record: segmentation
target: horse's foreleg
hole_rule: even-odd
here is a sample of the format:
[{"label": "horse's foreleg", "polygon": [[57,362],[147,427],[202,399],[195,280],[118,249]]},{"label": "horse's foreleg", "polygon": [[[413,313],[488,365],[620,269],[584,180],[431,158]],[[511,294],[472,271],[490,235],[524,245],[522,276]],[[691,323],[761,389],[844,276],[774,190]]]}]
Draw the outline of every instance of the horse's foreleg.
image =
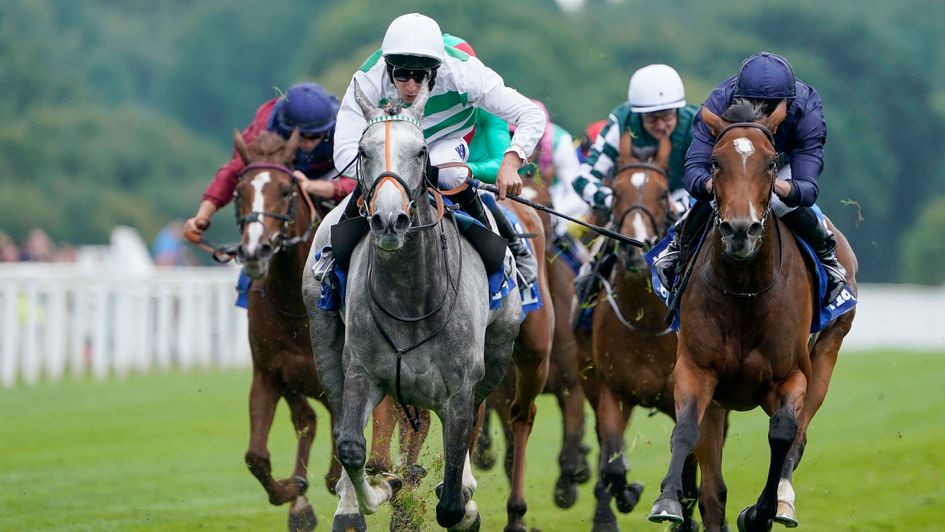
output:
[{"label": "horse's foreleg", "polygon": [[682,478],[683,469],[688,456],[695,448],[700,436],[700,424],[706,409],[712,398],[717,381],[717,376],[694,365],[686,352],[681,350],[678,355],[674,373],[675,388],[674,393],[676,417],[676,423],[671,436],[671,457],[669,469],[661,484],[661,492],[652,509],[648,519],[654,522],[673,522],[680,523],[684,521],[684,514],[680,500],[684,497]]},{"label": "horse's foreleg", "polygon": [[289,483],[295,484],[300,492],[293,503],[289,513],[289,526],[291,530],[313,530],[317,522],[314,512],[305,494],[308,486],[307,473],[311,447],[315,436],[316,428],[316,415],[305,396],[298,393],[286,393],[285,397],[290,409],[292,422],[296,432],[297,442],[297,448],[296,463],[292,478],[279,482],[284,484]]},{"label": "horse's foreleg", "polygon": [[780,480],[787,456],[798,435],[798,422],[797,415],[803,408],[804,396],[807,386],[807,378],[802,371],[796,371],[778,385],[776,407],[769,420],[768,440],[771,453],[768,474],[763,490],[755,505],[746,508],[738,515],[738,526],[740,530],[769,530],[776,514]]},{"label": "horse's foreleg", "polygon": [[391,443],[395,429],[396,421],[395,410],[397,406],[389,396],[385,396],[374,410],[372,418],[372,436],[370,456],[367,462],[366,469],[372,473],[387,471],[392,471]]},{"label": "horse's foreleg", "polygon": [[[371,514],[377,511],[378,506],[392,497],[395,490],[399,488],[400,481],[391,475],[377,475],[369,481],[365,474],[364,468],[366,460],[366,441],[364,437],[364,430],[371,412],[383,397],[383,393],[369,379],[360,368],[350,367],[345,379],[344,394],[341,419],[337,432],[336,442],[339,459],[357,495],[359,510],[365,514]],[[335,513],[336,523],[339,522],[339,514]]]},{"label": "horse's foreleg", "polygon": [[624,433],[635,405],[622,402],[606,382],[601,382],[598,399],[597,417],[600,434],[600,479],[611,493],[620,512],[627,513],[633,510],[639,500],[644,486],[638,483],[628,484],[626,479],[627,471],[626,458],[624,454]]},{"label": "horse's foreleg", "polygon": [[267,442],[274,416],[277,403],[281,393],[269,374],[259,368],[254,368],[249,400],[250,426],[250,437],[249,446],[245,456],[246,463],[251,473],[256,477],[268,494],[269,502],[274,505],[280,505],[294,499],[299,493],[299,487],[290,483],[283,484],[278,482],[272,477],[270,455],[267,446]]},{"label": "horse's foreleg", "polygon": [[480,469],[485,470],[489,470],[495,465],[496,459],[496,455],[493,446],[491,431],[491,420],[493,408],[492,404],[494,394],[481,404],[481,417],[480,421],[481,425],[478,431],[478,436],[475,441],[475,444],[471,450],[473,463]]},{"label": "horse's foreleg", "polygon": [[[536,410],[535,399],[543,390],[547,377],[550,348],[550,337],[546,343],[536,343],[520,337],[519,341],[526,345],[535,347],[517,347],[513,356],[516,364],[516,380],[515,397],[510,410],[513,435],[513,452],[512,483],[511,490],[507,503],[508,522],[505,531],[524,531],[523,517],[527,510],[524,492],[525,467],[527,443],[533,424]],[[528,329],[523,329],[524,334],[528,334]],[[545,334],[551,333],[546,330]]]},{"label": "horse's foreleg", "polygon": [[477,506],[471,499],[477,486],[471,472],[468,449],[475,422],[475,407],[471,392],[462,392],[451,400],[444,410],[438,413],[443,423],[444,475],[443,482],[438,489],[440,499],[436,507],[437,522],[443,527],[453,530],[462,530],[479,529],[479,514]]},{"label": "horse's foreleg", "polygon": [[701,474],[701,482],[698,488],[698,500],[704,528],[708,532],[724,530],[726,526],[725,507],[727,496],[727,490],[722,473],[722,453],[725,436],[727,420],[727,411],[715,403],[710,403],[702,422],[700,430],[701,436],[695,452]]}]

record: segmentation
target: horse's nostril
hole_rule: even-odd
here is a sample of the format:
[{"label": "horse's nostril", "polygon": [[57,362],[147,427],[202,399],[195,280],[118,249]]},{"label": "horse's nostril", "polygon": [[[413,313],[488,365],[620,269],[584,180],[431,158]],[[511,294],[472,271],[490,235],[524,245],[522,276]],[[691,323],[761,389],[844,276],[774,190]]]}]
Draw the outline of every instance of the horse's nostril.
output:
[{"label": "horse's nostril", "polygon": [[404,213],[399,213],[395,218],[393,226],[396,233],[405,233],[409,229],[410,225],[410,218]]},{"label": "horse's nostril", "polygon": [[763,228],[763,224],[759,221],[753,221],[749,226],[747,233],[751,237],[757,237],[761,235]]},{"label": "horse's nostril", "polygon": [[726,221],[722,221],[719,225],[719,229],[721,233],[725,237],[730,237],[733,235],[734,231],[732,224]]},{"label": "horse's nostril", "polygon": [[271,256],[273,251],[272,244],[265,243],[260,245],[257,252],[257,256],[260,258],[267,258]]},{"label": "horse's nostril", "polygon": [[373,214],[370,219],[370,227],[373,232],[378,233],[382,232],[384,229],[384,224],[382,218],[379,214]]}]

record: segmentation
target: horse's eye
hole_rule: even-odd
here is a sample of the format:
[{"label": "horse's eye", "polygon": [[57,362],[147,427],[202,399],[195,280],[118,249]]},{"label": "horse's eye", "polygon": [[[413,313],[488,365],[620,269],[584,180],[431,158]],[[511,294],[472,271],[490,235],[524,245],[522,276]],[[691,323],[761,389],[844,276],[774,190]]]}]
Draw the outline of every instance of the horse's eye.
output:
[{"label": "horse's eye", "polygon": [[771,171],[776,171],[777,169],[777,161],[773,159],[774,160],[769,161],[768,166],[768,170]]},{"label": "horse's eye", "polygon": [[428,151],[426,146],[423,146],[418,153],[418,158],[421,158],[426,156]]},{"label": "horse's eye", "polygon": [[290,187],[284,187],[281,192],[283,197],[285,198],[290,196],[292,192],[292,188]]},{"label": "horse's eye", "polygon": [[719,162],[717,158],[713,157],[711,161],[711,164],[713,172],[714,172],[718,171],[719,167]]}]

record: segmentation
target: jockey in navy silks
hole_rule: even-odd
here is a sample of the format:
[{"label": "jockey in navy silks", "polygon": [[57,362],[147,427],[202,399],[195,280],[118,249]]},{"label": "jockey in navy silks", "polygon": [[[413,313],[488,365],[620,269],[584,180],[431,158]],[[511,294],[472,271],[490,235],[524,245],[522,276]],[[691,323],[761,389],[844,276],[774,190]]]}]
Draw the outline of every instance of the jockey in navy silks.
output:
[{"label": "jockey in navy silks", "polygon": [[[738,99],[745,99],[764,106],[769,115],[782,100],[787,100],[787,115],[774,134],[775,149],[783,156],[783,164],[777,173],[772,200],[772,210],[791,230],[811,246],[818,256],[827,273],[826,303],[835,300],[844,286],[846,273],[836,256],[836,242],[815,202],[819,193],[819,180],[823,167],[823,148],[826,138],[826,126],[820,97],[814,89],[796,78],[789,62],[780,55],[764,52],[749,56],[742,64],[737,75],[724,81],[710,93],[703,105],[712,112],[725,119],[724,111]],[[669,290],[676,275],[681,245],[689,245],[690,234],[681,242],[679,235],[689,227],[699,228],[712,213],[712,153],[716,140],[697,112],[692,125],[692,143],[687,153],[683,182],[690,195],[697,200],[688,213],[674,228],[674,239],[654,262],[653,266],[663,285]]]}]

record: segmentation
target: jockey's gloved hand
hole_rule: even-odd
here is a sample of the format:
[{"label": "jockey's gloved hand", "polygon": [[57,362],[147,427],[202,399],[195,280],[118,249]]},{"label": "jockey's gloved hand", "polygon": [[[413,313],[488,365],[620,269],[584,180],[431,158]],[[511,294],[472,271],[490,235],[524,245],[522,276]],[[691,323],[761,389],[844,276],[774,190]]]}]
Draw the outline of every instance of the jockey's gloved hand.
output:
[{"label": "jockey's gloved hand", "polygon": [[612,189],[603,185],[594,193],[593,200],[593,207],[602,210],[608,211],[612,208],[613,198],[613,193]]}]

